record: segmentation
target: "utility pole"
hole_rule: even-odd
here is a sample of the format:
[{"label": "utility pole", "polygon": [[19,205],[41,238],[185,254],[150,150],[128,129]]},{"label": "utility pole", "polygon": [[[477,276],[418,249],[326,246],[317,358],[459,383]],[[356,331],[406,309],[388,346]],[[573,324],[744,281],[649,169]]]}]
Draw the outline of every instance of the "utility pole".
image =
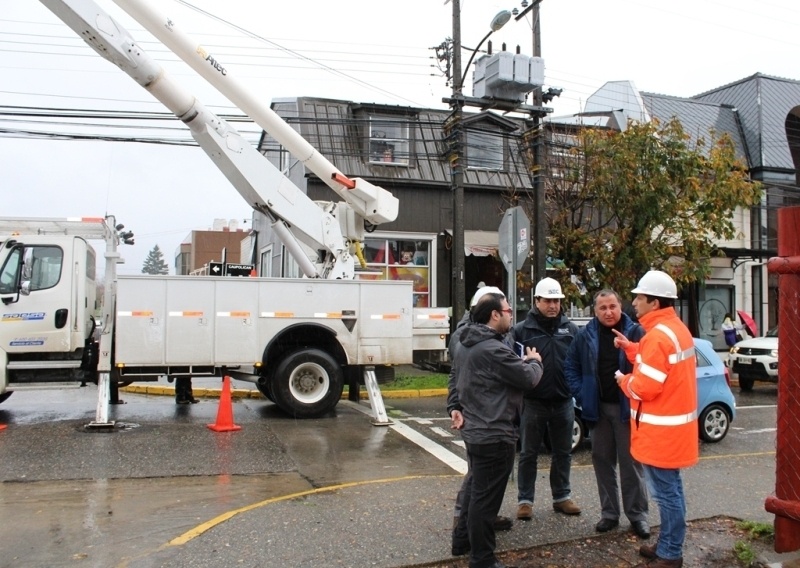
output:
[{"label": "utility pole", "polygon": [[[533,220],[532,235],[534,244],[532,257],[533,279],[534,284],[546,276],[546,258],[547,254],[544,174],[544,134],[542,126],[542,115],[535,112],[532,114],[533,146]],[[534,0],[529,6],[514,18],[518,21],[530,12],[532,20],[532,48],[534,57],[541,57],[540,11],[539,6],[542,0]],[[532,92],[533,98],[532,103],[534,107],[542,107],[543,103],[542,86],[536,86]]]},{"label": "utility pole", "polygon": [[453,25],[452,36],[452,99],[450,103],[453,110],[450,120],[450,131],[451,151],[449,157],[451,164],[451,179],[453,199],[453,235],[451,252],[452,258],[452,322],[458,322],[465,311],[466,299],[465,278],[464,231],[464,154],[463,109],[464,104],[463,93],[463,82],[461,60],[461,41],[460,0],[452,0],[452,21]]}]

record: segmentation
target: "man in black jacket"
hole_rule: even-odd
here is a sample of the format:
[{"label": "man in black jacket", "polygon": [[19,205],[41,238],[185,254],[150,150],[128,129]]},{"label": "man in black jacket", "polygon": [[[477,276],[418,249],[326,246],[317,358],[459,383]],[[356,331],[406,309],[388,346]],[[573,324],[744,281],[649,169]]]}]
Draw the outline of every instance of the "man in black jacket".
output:
[{"label": "man in black jacket", "polygon": [[469,469],[472,475],[472,485],[469,500],[464,502],[464,509],[454,533],[454,547],[459,544],[455,538],[467,535],[470,551],[469,568],[502,568],[503,564],[494,555],[496,543],[493,524],[499,511],[514,462],[518,433],[517,424],[522,406],[523,392],[536,386],[542,375],[541,357],[530,347],[521,358],[503,340],[511,325],[512,308],[501,294],[487,294],[472,310],[473,323],[466,326],[462,334],[456,385],[461,412],[453,418],[453,426],[461,431],[466,446]]},{"label": "man in black jacket", "polygon": [[[503,291],[494,286],[486,286],[482,283],[471,300],[470,309],[465,312],[461,320],[457,323],[455,331],[450,335],[449,353],[451,368],[448,383],[447,412],[451,420],[461,420],[461,412],[462,408],[458,400],[458,394],[456,388],[457,367],[459,361],[458,354],[461,350],[460,337],[467,324],[471,322],[471,311],[486,294],[499,294],[505,298]],[[457,495],[454,510],[453,530],[457,528],[459,518],[462,513],[464,499],[468,500],[470,495],[472,479],[472,473],[468,470],[463,479],[461,487]],[[495,531],[511,530],[513,524],[512,520],[504,516],[499,516],[495,519],[494,526]],[[464,554],[469,550],[466,546],[458,544],[459,538],[454,536],[455,544],[452,549],[452,554],[457,557]],[[467,541],[461,538],[462,543]]]},{"label": "man in black jacket", "polygon": [[570,475],[574,408],[572,394],[563,374],[563,362],[570,344],[576,335],[579,328],[561,313],[561,300],[564,296],[559,283],[551,278],[545,278],[537,283],[534,293],[535,304],[524,321],[519,323],[513,328],[512,341],[525,347],[534,347],[543,358],[544,374],[536,392],[526,394],[522,419],[522,445],[518,467],[518,504],[517,519],[530,520],[532,516],[537,468],[538,451],[545,433],[549,432],[552,454],[550,472],[550,483],[554,511],[569,515],[577,515],[582,511],[571,499]]}]

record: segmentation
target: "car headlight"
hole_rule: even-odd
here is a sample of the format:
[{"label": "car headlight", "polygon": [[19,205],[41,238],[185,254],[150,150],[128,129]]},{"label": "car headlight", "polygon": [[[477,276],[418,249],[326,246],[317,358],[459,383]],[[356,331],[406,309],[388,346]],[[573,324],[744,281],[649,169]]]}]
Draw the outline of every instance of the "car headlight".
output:
[{"label": "car headlight", "polygon": [[732,346],[730,350],[730,354],[733,355],[737,354],[739,350],[739,347],[737,346]]},{"label": "car headlight", "polygon": [[776,348],[775,350],[771,350],[770,353],[771,356],[777,359],[778,357],[778,351]]}]

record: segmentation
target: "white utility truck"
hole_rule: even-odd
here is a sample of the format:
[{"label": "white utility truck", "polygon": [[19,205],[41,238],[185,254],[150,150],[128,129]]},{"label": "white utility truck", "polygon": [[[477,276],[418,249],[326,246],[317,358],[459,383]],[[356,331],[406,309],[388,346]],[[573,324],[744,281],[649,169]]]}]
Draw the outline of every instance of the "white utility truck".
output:
[{"label": "white utility truck", "polygon": [[[306,277],[293,279],[116,275],[118,244],[127,237],[113,217],[76,220],[0,218],[0,403],[15,389],[68,382],[97,382],[99,389],[95,426],[108,426],[108,401],[115,401],[118,385],[162,377],[227,375],[256,383],[260,391],[285,411],[297,417],[320,416],[338,403],[344,384],[366,383],[378,424],[387,422],[376,377],[391,374],[394,365],[412,363],[414,350],[444,350],[449,325],[448,308],[414,308],[411,282],[358,280],[365,227],[395,220],[399,206],[394,195],[364,180],[347,178],[259,99],[248,95],[221,63],[179,31],[171,19],[159,15],[141,0],[115,0],[120,6],[195,69],[329,185],[344,200],[337,203],[313,202],[231,127],[176,84],[117,22],[91,0],[40,0],[102,56],[119,67],[166,106],[189,127],[192,136],[250,205],[273,220],[272,226]],[[104,300],[99,301],[94,249],[86,241],[105,240]]]}]

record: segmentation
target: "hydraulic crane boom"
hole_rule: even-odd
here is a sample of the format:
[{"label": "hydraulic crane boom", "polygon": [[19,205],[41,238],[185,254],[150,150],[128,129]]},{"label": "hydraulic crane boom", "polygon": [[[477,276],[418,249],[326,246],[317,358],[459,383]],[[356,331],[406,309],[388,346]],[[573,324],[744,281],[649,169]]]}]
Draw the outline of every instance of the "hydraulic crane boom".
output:
[{"label": "hydraulic crane boom", "polygon": [[[273,227],[306,276],[339,279],[353,279],[356,262],[351,249],[364,236],[364,221],[374,224],[395,220],[397,213],[397,200],[388,192],[363,180],[349,180],[269,108],[264,108],[240,86],[232,81],[226,72],[208,56],[200,60],[187,59],[193,66],[210,69],[225,80],[211,82],[334,189],[346,203],[316,204],[256,150],[230,125],[203,106],[201,102],[177,84],[155,60],[149,56],[123,27],[91,0],[41,0],[44,5],[63,21],[100,55],[121,69],[149,92],[189,127],[192,136],[250,205],[273,220]],[[186,55],[185,45],[190,40],[177,31],[169,19],[160,20],[167,29],[166,38],[181,57]],[[153,27],[158,17],[147,7],[135,2],[124,2],[121,6]],[[324,250],[325,258],[315,263],[303,252],[300,241],[315,251]],[[198,46],[194,51],[206,53]]]}]

